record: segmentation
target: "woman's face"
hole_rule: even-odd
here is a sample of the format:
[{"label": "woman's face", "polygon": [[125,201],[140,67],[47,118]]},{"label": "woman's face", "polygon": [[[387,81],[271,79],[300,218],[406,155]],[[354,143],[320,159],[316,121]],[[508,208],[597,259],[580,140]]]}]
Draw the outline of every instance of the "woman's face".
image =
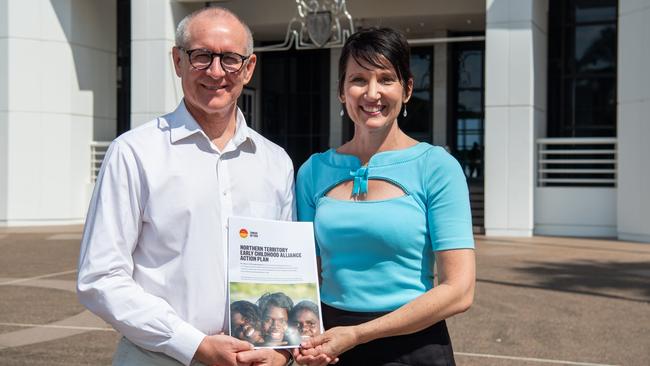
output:
[{"label": "woman's face", "polygon": [[320,333],[320,329],[319,320],[317,316],[312,311],[308,310],[301,310],[296,316],[294,320],[296,326],[300,332],[302,336],[314,336]]},{"label": "woman's face", "polygon": [[410,98],[412,87],[412,80],[409,80],[405,89],[400,82],[394,69],[388,61],[384,59],[387,68],[378,68],[368,64],[361,65],[351,56],[347,63],[342,95],[340,96],[341,102],[345,104],[348,115],[357,126],[371,130],[378,130],[390,127],[396,120],[404,103]]}]

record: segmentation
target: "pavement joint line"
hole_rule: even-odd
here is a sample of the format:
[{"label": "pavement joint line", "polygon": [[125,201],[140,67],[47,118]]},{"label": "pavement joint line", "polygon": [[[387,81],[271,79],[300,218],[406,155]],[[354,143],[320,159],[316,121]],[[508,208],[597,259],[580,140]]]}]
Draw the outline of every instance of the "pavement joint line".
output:
[{"label": "pavement joint line", "polygon": [[504,359],[522,361],[526,361],[544,363],[548,363],[568,365],[587,366],[616,366],[616,365],[596,363],[581,362],[560,360],[550,359],[537,358],[525,357],[512,356],[500,355],[484,354],[474,353],[458,352],[454,352],[455,355],[459,355],[473,357],[478,357],[498,359]]},{"label": "pavement joint line", "polygon": [[[645,249],[641,250],[627,249],[618,248],[614,249],[606,247],[598,247],[579,245],[566,243],[559,244],[542,241],[526,242],[518,241],[506,238],[496,238],[492,239],[478,238],[474,240],[480,244],[505,246],[516,247],[526,247],[538,249],[543,246],[552,247],[568,248],[589,251],[600,251],[622,253],[637,254],[650,255],[650,251]],[[644,243],[624,243],[633,245],[638,244],[644,245]]]},{"label": "pavement joint line", "polygon": [[15,323],[4,323],[0,322],[0,326],[12,326],[16,327],[37,328],[43,328],[66,329],[78,330],[95,331],[105,331],[116,332],[113,328],[89,327],[81,326],[69,326],[59,325],[37,324]]},{"label": "pavement joint line", "polygon": [[26,282],[34,280],[46,278],[69,274],[77,272],[76,268],[75,270],[71,270],[48,274],[26,278],[17,279],[0,283],[0,286],[9,285],[13,285],[13,284]]}]

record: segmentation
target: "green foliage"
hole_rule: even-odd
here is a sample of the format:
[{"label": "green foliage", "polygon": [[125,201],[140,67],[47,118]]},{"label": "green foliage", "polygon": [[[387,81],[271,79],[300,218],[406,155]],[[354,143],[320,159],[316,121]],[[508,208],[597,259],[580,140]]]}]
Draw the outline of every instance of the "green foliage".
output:
[{"label": "green foliage", "polygon": [[263,294],[268,293],[282,292],[291,298],[294,304],[304,300],[309,300],[316,303],[318,302],[316,283],[294,284],[278,284],[256,283],[248,283],[230,282],[230,299],[231,303],[235,301],[246,300],[255,303]]}]

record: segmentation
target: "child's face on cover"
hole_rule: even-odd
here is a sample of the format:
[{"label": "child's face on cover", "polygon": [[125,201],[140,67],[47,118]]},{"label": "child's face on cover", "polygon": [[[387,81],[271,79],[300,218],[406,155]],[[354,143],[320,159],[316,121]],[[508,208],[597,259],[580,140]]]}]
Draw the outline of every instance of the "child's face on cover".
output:
[{"label": "child's face on cover", "polygon": [[264,341],[261,335],[260,330],[255,328],[253,324],[251,323],[238,312],[232,313],[231,322],[233,330],[233,336],[239,339],[247,341],[256,344]]},{"label": "child's face on cover", "polygon": [[296,327],[300,330],[302,336],[314,336],[320,333],[320,323],[318,317],[312,311],[308,310],[303,310],[298,313],[294,320],[295,320]]},{"label": "child's face on cover", "polygon": [[265,340],[268,342],[279,342],[283,340],[285,332],[288,327],[288,315],[286,309],[274,306],[270,306],[265,313],[262,326]]}]

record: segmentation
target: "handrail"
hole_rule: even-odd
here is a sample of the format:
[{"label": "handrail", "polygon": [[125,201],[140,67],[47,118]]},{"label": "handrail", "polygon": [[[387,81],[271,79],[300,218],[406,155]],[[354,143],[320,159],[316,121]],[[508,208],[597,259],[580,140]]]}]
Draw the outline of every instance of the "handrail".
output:
[{"label": "handrail", "polygon": [[105,155],[111,142],[99,141],[93,141],[90,143],[91,151],[91,183],[95,183],[98,174]]},{"label": "handrail", "polygon": [[537,138],[537,144],[555,145],[578,144],[616,144],[617,140],[616,138],[606,137],[601,138]]},{"label": "handrail", "polygon": [[537,139],[537,187],[615,187],[617,171],[617,138],[543,138]]}]

